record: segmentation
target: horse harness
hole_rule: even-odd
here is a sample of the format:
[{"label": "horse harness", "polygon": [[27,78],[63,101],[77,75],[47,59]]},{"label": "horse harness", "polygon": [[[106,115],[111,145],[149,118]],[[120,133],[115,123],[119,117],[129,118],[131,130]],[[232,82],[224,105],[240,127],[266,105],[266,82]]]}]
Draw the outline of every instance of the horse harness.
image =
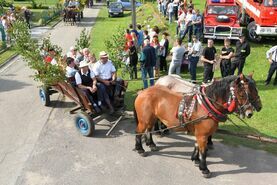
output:
[{"label": "horse harness", "polygon": [[[177,116],[179,120],[181,126],[184,127],[189,123],[193,122],[195,124],[205,119],[210,118],[217,122],[225,122],[228,118],[228,113],[232,113],[235,111],[236,107],[236,97],[234,91],[235,90],[233,86],[230,87],[230,91],[228,101],[224,104],[223,105],[219,104],[214,100],[213,100],[206,95],[205,90],[206,92],[206,87],[204,86],[199,86],[194,89],[192,94],[184,94],[184,96],[182,100],[181,100],[179,104]],[[191,116],[196,106],[196,101],[198,102],[201,107],[205,112],[207,115],[200,118],[195,119],[195,121],[191,120]],[[252,104],[248,103],[250,104],[245,103],[244,105],[238,107],[238,111],[242,111],[248,108]],[[224,108],[227,111],[221,112],[213,105],[213,104],[214,103],[215,103]],[[249,97],[247,92],[245,91],[246,96],[248,101]]]}]

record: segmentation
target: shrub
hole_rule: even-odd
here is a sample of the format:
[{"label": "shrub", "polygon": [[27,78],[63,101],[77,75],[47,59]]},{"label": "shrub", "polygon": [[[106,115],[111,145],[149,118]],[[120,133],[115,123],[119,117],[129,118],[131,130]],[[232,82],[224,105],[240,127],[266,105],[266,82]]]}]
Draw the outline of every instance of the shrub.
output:
[{"label": "shrub", "polygon": [[76,38],[76,43],[75,48],[77,48],[79,50],[86,48],[88,48],[90,45],[90,35],[88,31],[87,33],[85,28],[84,28],[81,33],[79,38],[77,40]]},{"label": "shrub", "polygon": [[106,40],[105,39],[105,44],[108,54],[109,52],[109,57],[113,62],[115,66],[118,69],[120,67],[122,59],[123,51],[124,53],[125,43],[126,41],[124,36],[125,32],[124,28],[120,27],[118,27],[116,31],[111,37],[110,39]]},{"label": "shrub", "polygon": [[[65,81],[65,73],[63,69],[60,65],[45,64],[41,55],[41,49],[38,44],[38,43],[34,41],[31,37],[30,31],[26,23],[21,21],[16,21],[13,25],[12,37],[15,41],[15,50],[22,55],[24,59],[27,63],[30,68],[35,70],[34,80],[42,82],[46,86],[53,85],[61,81]],[[43,40],[42,48],[54,48],[57,54],[56,59],[57,61],[61,61],[61,48],[51,43],[49,37]]]}]

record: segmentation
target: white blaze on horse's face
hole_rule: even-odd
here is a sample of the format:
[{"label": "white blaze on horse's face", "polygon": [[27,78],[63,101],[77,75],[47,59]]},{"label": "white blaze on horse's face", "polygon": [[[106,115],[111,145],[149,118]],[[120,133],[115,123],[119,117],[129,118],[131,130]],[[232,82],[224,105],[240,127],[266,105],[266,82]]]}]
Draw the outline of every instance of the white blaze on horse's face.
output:
[{"label": "white blaze on horse's face", "polygon": [[252,105],[249,99],[249,89],[248,85],[244,80],[240,80],[240,81],[237,88],[240,89],[240,92],[237,92],[239,96],[236,98],[238,98],[239,106],[240,117],[243,119],[246,115],[247,118],[251,118],[253,115],[253,110],[254,110]]}]

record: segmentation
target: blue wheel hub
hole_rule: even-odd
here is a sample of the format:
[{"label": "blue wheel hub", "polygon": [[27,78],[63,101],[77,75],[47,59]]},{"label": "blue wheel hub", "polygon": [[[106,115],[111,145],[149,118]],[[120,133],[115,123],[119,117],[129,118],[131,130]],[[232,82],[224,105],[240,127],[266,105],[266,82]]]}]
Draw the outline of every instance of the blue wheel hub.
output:
[{"label": "blue wheel hub", "polygon": [[82,118],[80,118],[78,119],[76,125],[77,123],[77,128],[79,129],[82,134],[86,134],[89,128],[89,126],[86,120]]}]

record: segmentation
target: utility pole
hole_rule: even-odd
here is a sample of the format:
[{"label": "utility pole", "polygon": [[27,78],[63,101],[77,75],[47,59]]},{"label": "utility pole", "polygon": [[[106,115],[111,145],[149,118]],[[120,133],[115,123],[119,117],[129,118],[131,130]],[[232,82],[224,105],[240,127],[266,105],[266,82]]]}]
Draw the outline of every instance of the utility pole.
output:
[{"label": "utility pole", "polygon": [[131,3],[132,7],[131,5],[132,13],[132,23],[133,29],[136,29],[136,0],[131,0]]}]

